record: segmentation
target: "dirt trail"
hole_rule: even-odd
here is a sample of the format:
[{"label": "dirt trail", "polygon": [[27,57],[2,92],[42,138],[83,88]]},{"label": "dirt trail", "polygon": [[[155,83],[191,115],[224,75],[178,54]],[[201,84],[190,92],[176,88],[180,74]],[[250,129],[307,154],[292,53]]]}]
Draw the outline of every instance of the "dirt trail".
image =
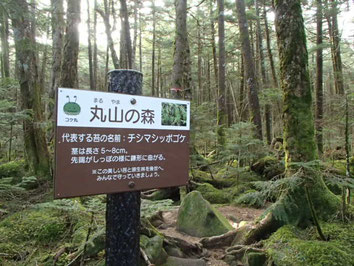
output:
[{"label": "dirt trail", "polygon": [[[218,208],[217,208],[229,221],[235,227],[242,221],[251,222],[265,211],[261,209],[246,208],[233,206],[223,206]],[[178,232],[176,229],[176,224],[178,209],[169,211],[163,212],[164,223],[159,229],[160,232],[168,236],[175,237],[182,239],[190,243],[197,243],[202,238],[190,236],[184,233]],[[207,260],[207,265],[214,266],[225,266],[229,265],[220,259],[224,256],[224,249],[208,249]]]}]

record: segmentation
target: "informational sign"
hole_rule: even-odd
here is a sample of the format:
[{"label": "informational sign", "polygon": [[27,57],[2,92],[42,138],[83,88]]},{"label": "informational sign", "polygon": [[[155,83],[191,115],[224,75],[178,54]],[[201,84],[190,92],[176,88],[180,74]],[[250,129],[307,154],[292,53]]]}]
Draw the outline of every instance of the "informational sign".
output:
[{"label": "informational sign", "polygon": [[122,94],[73,89],[59,88],[57,98],[57,117],[55,163],[55,198],[61,198],[88,195],[101,194],[185,185],[188,180],[189,149],[190,103],[186,101]]}]

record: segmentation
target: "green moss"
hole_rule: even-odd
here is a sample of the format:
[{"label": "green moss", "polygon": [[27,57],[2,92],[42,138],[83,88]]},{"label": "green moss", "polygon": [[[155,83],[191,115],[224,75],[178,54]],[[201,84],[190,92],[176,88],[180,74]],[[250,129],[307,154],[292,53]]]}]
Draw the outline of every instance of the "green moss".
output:
[{"label": "green moss", "polygon": [[354,255],[352,251],[354,248],[354,224],[325,223],[321,226],[325,234],[330,237],[330,241],[321,241],[317,239],[317,233],[315,228],[301,230],[293,226],[288,225],[282,227],[267,240],[264,242],[269,256],[275,265],[300,265],[315,266],[337,265],[339,266],[354,265]]},{"label": "green moss", "polygon": [[[328,166],[334,168],[335,173],[340,174],[338,175],[346,176],[346,160],[336,160],[327,164]],[[352,156],[349,161],[350,171],[353,176],[354,173],[354,156]]]},{"label": "green moss", "polygon": [[214,188],[211,184],[205,183],[204,184],[200,184],[198,185],[196,190],[202,193],[203,197],[211,203],[219,204],[228,203],[230,202],[230,198],[228,196],[224,191]]},{"label": "green moss", "polygon": [[17,161],[13,161],[3,164],[0,165],[0,178],[6,177],[17,176],[22,176],[22,175],[24,172],[25,165],[25,161],[23,160],[19,160]]},{"label": "green moss", "polygon": [[190,235],[195,236],[201,237],[219,235],[227,232],[232,229],[232,227],[225,217],[206,201],[202,196],[200,192],[196,191],[192,191],[186,196],[181,205],[178,213],[177,224],[177,229]]},{"label": "green moss", "polygon": [[49,244],[54,242],[58,240],[62,237],[63,232],[67,230],[67,223],[64,216],[55,210],[49,210],[29,210],[17,213],[10,216],[4,219],[0,224],[0,235],[2,235],[5,240],[16,244],[20,244],[25,241],[34,241],[41,244]]},{"label": "green moss", "polygon": [[240,183],[239,185],[235,185],[229,188],[222,190],[226,192],[229,199],[233,201],[234,200],[239,196],[245,192],[251,189],[251,183],[247,182],[248,183]]}]

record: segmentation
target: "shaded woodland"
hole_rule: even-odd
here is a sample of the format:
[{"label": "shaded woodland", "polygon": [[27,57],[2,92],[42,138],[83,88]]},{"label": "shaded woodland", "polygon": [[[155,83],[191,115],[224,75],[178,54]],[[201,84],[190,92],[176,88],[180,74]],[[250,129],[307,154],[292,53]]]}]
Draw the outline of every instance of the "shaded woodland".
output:
[{"label": "shaded woodland", "polygon": [[[191,100],[191,127],[189,183],[184,187],[143,191],[137,195],[141,197],[140,216],[140,245],[136,265],[354,265],[354,233],[353,180],[354,162],[353,150],[354,100],[354,39],[353,2],[332,0],[301,1],[297,0],[254,1],[236,0],[133,0],[3,0],[0,4],[0,124],[0,265],[105,265],[105,210],[111,196],[101,195],[59,200],[53,200],[53,182],[55,131],[55,95],[59,87],[103,91],[108,91],[107,73],[114,69],[133,69],[143,73],[143,95]],[[187,117],[184,109],[172,105],[165,108],[167,112],[178,113],[178,121],[169,121],[168,113],[164,117],[164,124],[185,125]]]}]

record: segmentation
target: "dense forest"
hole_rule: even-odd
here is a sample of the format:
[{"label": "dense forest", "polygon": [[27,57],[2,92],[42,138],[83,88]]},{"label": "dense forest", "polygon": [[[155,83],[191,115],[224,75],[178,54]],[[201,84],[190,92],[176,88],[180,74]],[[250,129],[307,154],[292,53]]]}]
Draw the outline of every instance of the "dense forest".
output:
[{"label": "dense forest", "polygon": [[[189,265],[279,265],[354,265],[353,149],[354,113],[354,3],[348,0],[321,0],[311,1],[289,0],[234,0],[118,0],[1,0],[0,5],[0,216],[0,265]],[[107,92],[110,81],[107,74],[113,69],[131,69],[143,73],[142,95],[187,100],[191,102],[188,186],[147,190],[113,199],[118,194],[89,196],[54,200],[53,191],[55,162],[56,96],[59,88],[72,88]],[[125,210],[121,217],[134,212],[139,229],[136,247],[129,243],[122,243],[122,249],[133,255],[128,261],[119,256],[110,262],[107,250],[109,206],[119,203]],[[165,119],[163,123],[185,125],[187,117],[185,110],[169,104],[164,111],[178,113],[178,122]],[[131,196],[135,197],[136,210],[122,201]]]}]

